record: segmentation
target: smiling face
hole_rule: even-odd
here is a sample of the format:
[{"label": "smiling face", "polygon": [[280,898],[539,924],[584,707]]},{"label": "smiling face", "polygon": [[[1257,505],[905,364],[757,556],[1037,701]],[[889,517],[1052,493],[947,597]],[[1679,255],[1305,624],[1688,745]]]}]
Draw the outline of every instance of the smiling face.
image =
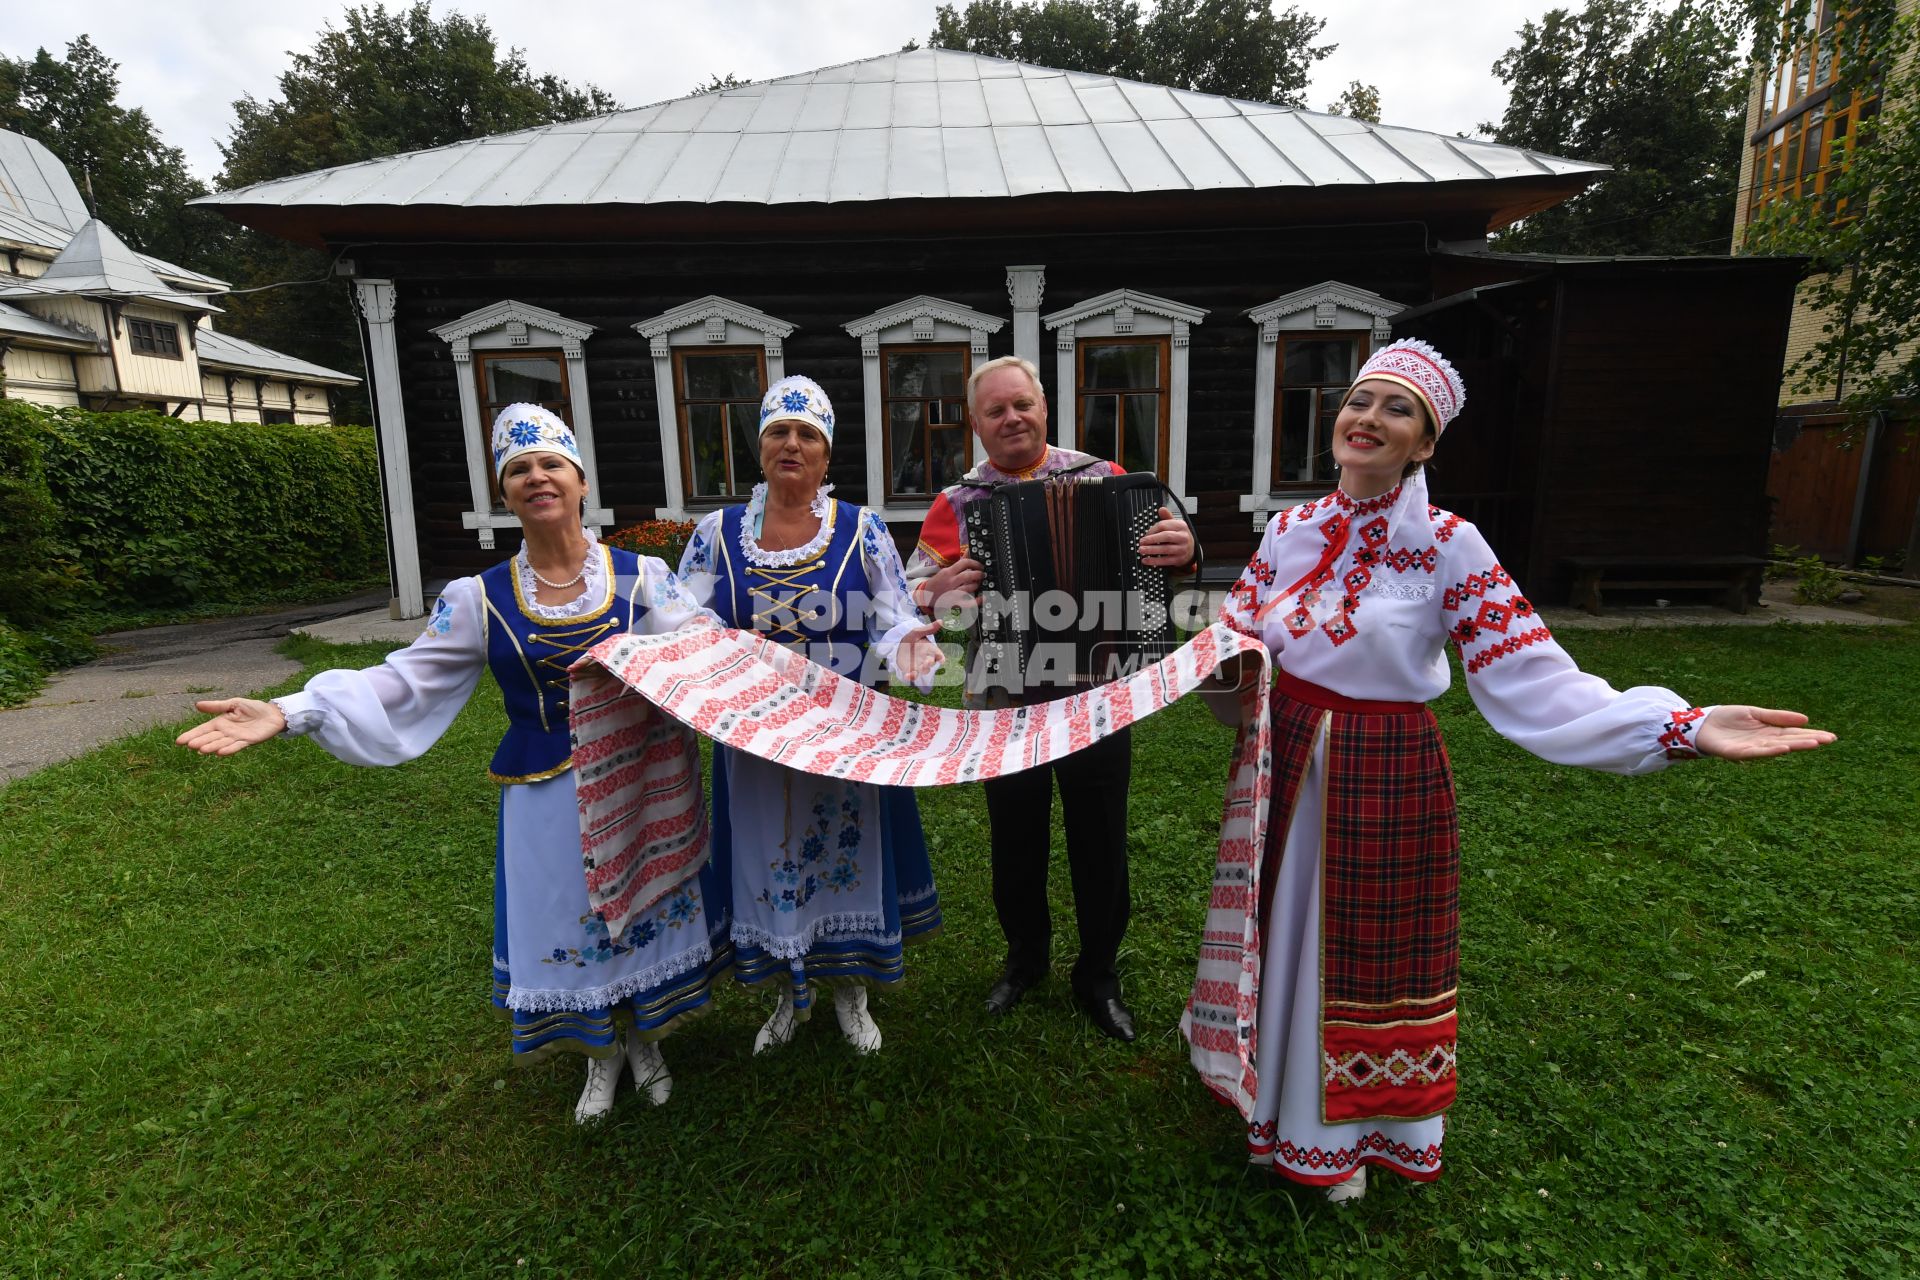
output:
[{"label": "smiling face", "polygon": [[1044,396],[1023,369],[1013,364],[988,370],[975,385],[970,406],[972,424],[991,463],[1002,471],[1015,472],[1035,465],[1045,453],[1047,438],[1047,406]]},{"label": "smiling face", "polygon": [[760,435],[760,459],[762,471],[770,486],[784,486],[807,495],[813,494],[824,480],[831,450],[825,437],[813,424],[793,419],[782,419],[769,423]]},{"label": "smiling face", "polygon": [[1411,463],[1425,462],[1432,454],[1437,440],[1431,429],[1425,408],[1411,391],[1396,382],[1370,378],[1353,386],[1337,415],[1332,442],[1333,459],[1342,469],[1341,487],[1354,497],[1373,497],[1398,483]]},{"label": "smiling face", "polygon": [[585,478],[573,460],[560,453],[534,450],[519,454],[509,461],[501,476],[500,489],[506,508],[525,524],[579,524],[586,490]]}]

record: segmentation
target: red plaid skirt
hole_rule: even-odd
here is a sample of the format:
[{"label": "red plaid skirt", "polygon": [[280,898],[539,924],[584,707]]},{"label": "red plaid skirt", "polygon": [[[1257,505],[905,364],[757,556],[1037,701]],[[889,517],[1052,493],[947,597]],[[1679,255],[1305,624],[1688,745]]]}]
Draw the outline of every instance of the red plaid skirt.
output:
[{"label": "red plaid skirt", "polygon": [[[1260,884],[1274,886],[1302,782],[1323,722],[1328,734],[1324,807],[1320,976],[1325,1122],[1423,1118],[1444,1111],[1456,1094],[1459,836],[1451,772],[1435,719],[1426,705],[1351,700],[1282,673],[1272,702],[1274,803]],[[1262,937],[1268,936],[1271,887],[1260,906]]]}]

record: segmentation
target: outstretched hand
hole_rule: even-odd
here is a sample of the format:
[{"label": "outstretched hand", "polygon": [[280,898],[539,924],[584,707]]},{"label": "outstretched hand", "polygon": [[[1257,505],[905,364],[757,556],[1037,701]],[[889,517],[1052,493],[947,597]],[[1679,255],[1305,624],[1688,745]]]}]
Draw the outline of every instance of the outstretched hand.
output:
[{"label": "outstretched hand", "polygon": [[1807,727],[1808,717],[1798,712],[1741,705],[1723,705],[1714,708],[1702,723],[1696,738],[1696,746],[1702,754],[1735,760],[1760,758],[1816,748],[1836,741],[1836,734]]},{"label": "outstretched hand", "polygon": [[198,700],[194,706],[201,712],[212,714],[214,718],[179,735],[175,743],[206,754],[228,756],[255,744],[271,739],[286,729],[287,722],[280,708],[273,703],[249,698]]},{"label": "outstretched hand", "polygon": [[912,632],[903,638],[896,651],[894,663],[897,672],[909,681],[917,685],[930,678],[939,671],[945,660],[945,654],[937,643],[930,638],[940,630],[939,624],[932,624]]}]

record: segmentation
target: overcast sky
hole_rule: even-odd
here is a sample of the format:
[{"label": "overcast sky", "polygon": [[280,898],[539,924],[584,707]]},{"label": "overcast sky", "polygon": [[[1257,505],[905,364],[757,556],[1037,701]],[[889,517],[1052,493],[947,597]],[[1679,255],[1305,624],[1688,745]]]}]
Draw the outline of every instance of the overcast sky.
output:
[{"label": "overcast sky", "polygon": [[[730,73],[744,80],[768,79],[895,51],[912,38],[924,43],[934,24],[935,0],[627,0],[626,4],[580,0],[441,0],[434,9],[484,15],[499,42],[524,49],[530,69],[600,86],[628,107],[684,96],[713,74]],[[62,57],[67,43],[83,33],[120,65],[121,102],[146,109],[167,143],[182,148],[194,173],[211,182],[223,162],[218,145],[231,133],[234,99],[273,97],[290,51],[310,49],[323,25],[338,23],[346,4],[317,0],[41,0],[8,5],[0,53],[22,59],[41,46]],[[1447,133],[1475,133],[1504,110],[1506,89],[1491,73],[1491,63],[1513,44],[1522,22],[1555,7],[1550,0],[1295,0],[1301,7],[1327,19],[1322,38],[1340,47],[1317,65],[1306,105],[1321,111],[1354,79],[1377,86],[1387,123]]]}]

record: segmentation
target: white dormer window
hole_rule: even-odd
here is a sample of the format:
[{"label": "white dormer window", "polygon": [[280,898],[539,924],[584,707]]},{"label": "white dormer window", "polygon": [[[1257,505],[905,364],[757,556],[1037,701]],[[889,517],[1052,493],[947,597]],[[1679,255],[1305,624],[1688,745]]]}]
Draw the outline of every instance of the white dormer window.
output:
[{"label": "white dormer window", "polygon": [[461,515],[464,526],[477,532],[481,547],[494,548],[496,528],[519,528],[519,522],[501,503],[491,464],[491,428],[499,410],[512,403],[538,403],[566,421],[576,436],[586,473],[588,499],[585,523],[601,530],[612,523],[612,512],[603,506],[598,479],[583,344],[595,327],[519,301],[507,300],[479,309],[432,331],[449,344],[462,376],[457,379],[469,476],[471,509]]},{"label": "white dormer window", "polygon": [[1042,317],[1043,326],[1055,334],[1056,390],[1049,417],[1060,444],[1116,461],[1130,471],[1150,472],[1160,477],[1192,511],[1195,499],[1186,494],[1190,327],[1203,321],[1207,310],[1122,288]]},{"label": "white dormer window", "polygon": [[972,467],[976,451],[965,405],[965,386],[973,368],[988,359],[988,338],[1002,329],[1006,321],[943,299],[922,295],[893,305],[843,326],[862,346],[868,504],[889,520],[920,522],[932,497]]},{"label": "white dormer window", "polygon": [[1399,302],[1335,281],[1328,281],[1284,296],[1244,313],[1260,329],[1256,368],[1252,482],[1240,505],[1260,528],[1274,511],[1328,491],[1335,482],[1330,455],[1332,426],[1343,394],[1374,347],[1391,340],[1390,317],[1405,308]]},{"label": "white dormer window", "polygon": [[758,478],[758,409],[765,388],[785,376],[783,342],[797,327],[744,304],[709,295],[632,326],[651,343],[661,436],[666,503],[656,511],[660,519],[680,519],[745,498]]}]

